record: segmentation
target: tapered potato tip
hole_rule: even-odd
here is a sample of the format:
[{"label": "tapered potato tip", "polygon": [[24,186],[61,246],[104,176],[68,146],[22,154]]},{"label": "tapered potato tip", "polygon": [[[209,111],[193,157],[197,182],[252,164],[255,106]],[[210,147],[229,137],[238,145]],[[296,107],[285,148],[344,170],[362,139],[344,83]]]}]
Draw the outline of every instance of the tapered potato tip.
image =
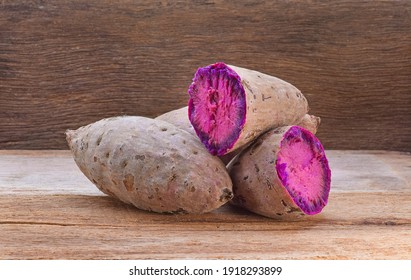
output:
[{"label": "tapered potato tip", "polygon": [[66,140],[70,147],[71,147],[71,145],[72,139],[75,133],[75,130],[73,130],[67,129],[65,132]]},{"label": "tapered potato tip", "polygon": [[321,123],[321,118],[313,115],[306,114],[303,118],[297,125],[306,129],[310,131],[311,133],[316,134]]}]

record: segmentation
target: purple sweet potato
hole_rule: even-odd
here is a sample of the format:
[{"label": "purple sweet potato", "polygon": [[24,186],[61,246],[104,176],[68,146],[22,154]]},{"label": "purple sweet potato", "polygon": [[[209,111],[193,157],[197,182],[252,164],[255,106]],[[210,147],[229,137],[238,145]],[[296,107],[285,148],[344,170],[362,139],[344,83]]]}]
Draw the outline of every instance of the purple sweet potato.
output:
[{"label": "purple sweet potato", "polygon": [[140,209],[163,213],[202,213],[214,210],[232,198],[232,183],[225,166],[219,159],[211,155],[198,140],[198,138],[166,122],[142,117],[116,117],[101,120],[75,130],[70,130],[66,133],[69,146],[73,153],[75,161],[85,176],[97,186],[101,191],[126,203],[132,204]]},{"label": "purple sweet potato", "polygon": [[201,141],[212,155],[222,156],[249,143],[268,130],[277,127],[296,124],[301,121],[304,116],[308,111],[308,104],[306,99],[296,87],[278,78],[255,71],[234,66],[229,66],[221,62],[198,69],[188,90],[190,98],[188,106],[188,117]]},{"label": "purple sweet potato", "polygon": [[309,131],[297,126],[288,126],[269,131],[262,135],[251,145],[242,151],[229,165],[229,172],[233,182],[234,197],[232,203],[264,216],[281,219],[286,218],[294,218],[306,215],[313,215],[321,212],[327,203],[330,189],[331,173],[323,147],[317,138]]},{"label": "purple sweet potato", "polygon": [[[188,107],[182,107],[184,108],[177,109],[163,114],[155,118],[157,119],[169,122],[177,127],[190,133],[196,136],[196,133],[192,125],[189,120],[188,115]],[[313,115],[306,114],[299,122],[294,125],[296,125],[304,128],[315,134],[320,124],[320,118]],[[226,164],[228,164],[240,151],[241,153],[241,148],[236,150],[219,157]]]}]

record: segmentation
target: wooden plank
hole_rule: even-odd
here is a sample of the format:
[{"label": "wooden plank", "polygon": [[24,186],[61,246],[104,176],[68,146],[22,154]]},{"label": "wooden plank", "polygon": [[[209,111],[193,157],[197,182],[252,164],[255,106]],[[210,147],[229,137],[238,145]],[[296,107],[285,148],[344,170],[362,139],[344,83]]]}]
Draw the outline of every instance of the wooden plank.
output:
[{"label": "wooden plank", "polygon": [[331,151],[327,152],[332,170],[332,188],[329,204],[321,214],[292,222],[271,220],[228,205],[204,215],[164,215],[142,211],[101,194],[78,170],[68,151],[0,151],[0,239],[0,259],[206,259],[404,259],[411,259],[411,157],[410,153],[375,151]]},{"label": "wooden plank", "polygon": [[84,176],[76,165],[73,158],[68,150],[60,151],[54,150],[37,151],[33,150],[29,151],[25,150],[14,151],[2,150],[0,154],[0,195],[17,195],[21,194],[38,195],[72,194],[93,195],[101,195],[94,185]]},{"label": "wooden plank", "polygon": [[63,131],[114,115],[142,115],[151,117],[187,104],[187,89],[196,68],[217,61],[223,61],[278,76],[296,85],[308,97],[312,112],[323,119],[318,135],[328,149],[375,149],[411,151],[411,96],[409,92],[411,84],[411,2],[406,0],[392,1],[274,1],[124,1],[98,0],[62,1],[18,0],[0,2],[0,149],[66,149]]}]

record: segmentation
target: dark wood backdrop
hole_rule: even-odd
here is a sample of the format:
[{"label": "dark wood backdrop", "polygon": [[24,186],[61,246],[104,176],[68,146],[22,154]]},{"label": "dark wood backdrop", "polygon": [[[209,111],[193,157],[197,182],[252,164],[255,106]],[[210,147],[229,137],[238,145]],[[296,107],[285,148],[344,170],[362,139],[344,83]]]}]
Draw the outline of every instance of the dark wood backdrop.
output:
[{"label": "dark wood backdrop", "polygon": [[186,91],[197,67],[220,61],[254,69],[282,78],[296,85],[308,98],[312,113],[322,117],[323,122],[318,135],[327,149],[381,149],[411,151],[411,1],[194,1],[161,1],[65,0],[45,1],[1,0],[0,5],[0,149],[67,149],[63,131],[107,117],[117,115],[141,115],[151,117],[185,105],[187,101]]}]

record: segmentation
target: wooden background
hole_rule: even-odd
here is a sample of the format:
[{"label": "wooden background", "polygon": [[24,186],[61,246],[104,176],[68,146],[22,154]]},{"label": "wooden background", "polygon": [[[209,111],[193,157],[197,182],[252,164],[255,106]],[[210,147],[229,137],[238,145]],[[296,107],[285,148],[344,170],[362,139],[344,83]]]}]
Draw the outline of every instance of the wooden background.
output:
[{"label": "wooden background", "polygon": [[1,0],[0,5],[0,149],[67,149],[63,131],[106,117],[124,114],[154,116],[185,105],[187,101],[186,91],[197,67],[220,61],[261,71],[284,79],[296,85],[308,98],[312,113],[322,117],[323,122],[318,135],[327,149],[377,149],[411,151],[411,0],[389,1],[167,1],[60,0],[50,1]]}]

